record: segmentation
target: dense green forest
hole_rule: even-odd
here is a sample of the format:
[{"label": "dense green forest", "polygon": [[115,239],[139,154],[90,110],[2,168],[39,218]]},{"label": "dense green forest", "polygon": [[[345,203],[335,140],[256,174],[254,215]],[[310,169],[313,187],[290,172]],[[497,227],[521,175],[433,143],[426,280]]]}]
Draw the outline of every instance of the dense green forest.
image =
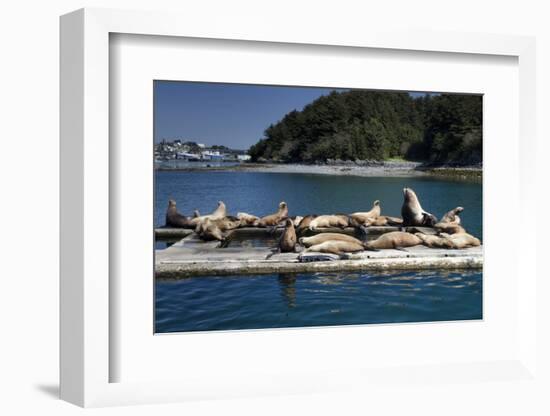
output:
[{"label": "dense green forest", "polygon": [[265,137],[249,149],[252,161],[299,162],[324,162],[329,159],[352,160],[386,160],[390,158],[401,158],[437,164],[476,164],[482,162],[482,96],[449,94],[429,95],[414,98],[407,93],[352,90],[344,92],[333,92],[316,100],[304,107],[302,111],[291,111],[278,123],[270,125],[265,131]]}]

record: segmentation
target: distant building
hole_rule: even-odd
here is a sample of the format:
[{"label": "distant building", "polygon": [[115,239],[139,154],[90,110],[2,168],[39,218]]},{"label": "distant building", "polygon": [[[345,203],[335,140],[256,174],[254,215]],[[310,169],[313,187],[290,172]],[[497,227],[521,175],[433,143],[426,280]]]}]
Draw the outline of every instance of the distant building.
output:
[{"label": "distant building", "polygon": [[206,146],[206,145],[201,143],[197,143],[197,146],[201,148],[205,148]]},{"label": "distant building", "polygon": [[202,159],[205,160],[221,160],[223,159],[225,155],[222,154],[218,151],[203,151],[202,154]]},{"label": "distant building", "polygon": [[245,155],[239,155],[237,156],[239,161],[247,161],[251,159],[251,156],[247,154],[243,154]]}]

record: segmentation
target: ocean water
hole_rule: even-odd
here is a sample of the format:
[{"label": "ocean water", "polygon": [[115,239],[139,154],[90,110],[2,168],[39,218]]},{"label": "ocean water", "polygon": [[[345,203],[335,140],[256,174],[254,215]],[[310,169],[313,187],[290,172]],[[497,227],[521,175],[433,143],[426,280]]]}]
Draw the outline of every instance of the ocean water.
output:
[{"label": "ocean water", "polygon": [[[478,272],[419,271],[402,273],[353,273],[241,276],[195,277],[176,281],[156,280],[155,285],[155,332],[174,332],[333,325],[482,319],[482,274]],[[424,209],[440,217],[449,210],[459,205],[465,208],[461,218],[466,230],[482,239],[482,187],[480,183],[444,180],[424,177],[382,178],[297,174],[214,171],[206,172],[157,171],[155,175],[155,218],[157,227],[163,225],[168,198],[176,199],[179,211],[189,216],[196,208],[204,215],[215,209],[218,200],[224,200],[230,214],[246,212],[260,216],[275,212],[279,201],[287,201],[290,215],[341,213],[369,210],[375,198],[381,200],[382,214],[400,216],[403,186],[415,189]],[[157,242],[157,249],[167,247],[165,243]]]},{"label": "ocean water", "polygon": [[156,281],[156,313],[155,333],[169,332],[273,328],[337,325],[441,321],[482,319],[482,275],[478,272],[443,272],[423,271],[419,272],[379,273],[349,273],[281,274],[276,275],[197,277],[173,281]]}]

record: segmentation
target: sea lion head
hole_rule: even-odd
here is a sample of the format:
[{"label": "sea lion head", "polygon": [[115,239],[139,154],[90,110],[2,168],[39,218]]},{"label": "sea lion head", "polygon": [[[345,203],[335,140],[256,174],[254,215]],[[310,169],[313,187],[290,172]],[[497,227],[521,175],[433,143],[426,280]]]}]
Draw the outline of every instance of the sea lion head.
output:
[{"label": "sea lion head", "polygon": [[405,203],[409,204],[416,205],[417,208],[420,208],[420,204],[417,197],[416,193],[410,188],[405,188],[403,189],[404,195],[404,199]]},{"label": "sea lion head", "polygon": [[288,218],[285,221],[285,225],[288,229],[289,228],[294,226],[294,221],[293,223],[292,219]]},{"label": "sea lion head", "polygon": [[373,204],[373,206],[379,206],[380,205],[380,201],[379,200],[375,200]]},{"label": "sea lion head", "polygon": [[168,207],[170,208],[172,207],[176,207],[176,201],[172,199],[169,199],[168,203]]},{"label": "sea lion head", "polygon": [[287,206],[286,202],[283,201],[279,203],[279,209],[283,209],[287,207]]},{"label": "sea lion head", "polygon": [[456,214],[461,213],[464,209],[464,208],[460,206],[455,208],[455,212]]}]

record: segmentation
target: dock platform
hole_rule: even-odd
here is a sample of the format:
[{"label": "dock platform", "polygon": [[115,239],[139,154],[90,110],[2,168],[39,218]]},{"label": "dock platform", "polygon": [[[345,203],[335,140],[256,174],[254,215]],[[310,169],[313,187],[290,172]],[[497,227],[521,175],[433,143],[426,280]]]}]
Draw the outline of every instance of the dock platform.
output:
[{"label": "dock platform", "polygon": [[[457,250],[429,248],[421,245],[399,250],[365,251],[346,255],[344,259],[334,255],[310,252],[306,253],[276,253],[273,247],[274,243],[257,246],[247,243],[254,239],[276,240],[283,230],[269,231],[265,229],[253,228],[242,228],[233,230],[227,244],[223,244],[218,241],[203,242],[192,230],[163,228],[155,230],[158,239],[180,239],[168,248],[155,251],[155,277],[163,279],[176,279],[197,276],[230,275],[251,275],[281,273],[301,273],[351,271],[418,270],[483,269],[483,250],[482,246]],[[398,230],[398,227],[371,227],[369,234],[375,235]],[[355,234],[355,229],[349,228],[344,230],[320,229],[307,233],[332,232],[336,231],[348,234]],[[433,229],[421,227],[407,230],[434,233]]]}]

